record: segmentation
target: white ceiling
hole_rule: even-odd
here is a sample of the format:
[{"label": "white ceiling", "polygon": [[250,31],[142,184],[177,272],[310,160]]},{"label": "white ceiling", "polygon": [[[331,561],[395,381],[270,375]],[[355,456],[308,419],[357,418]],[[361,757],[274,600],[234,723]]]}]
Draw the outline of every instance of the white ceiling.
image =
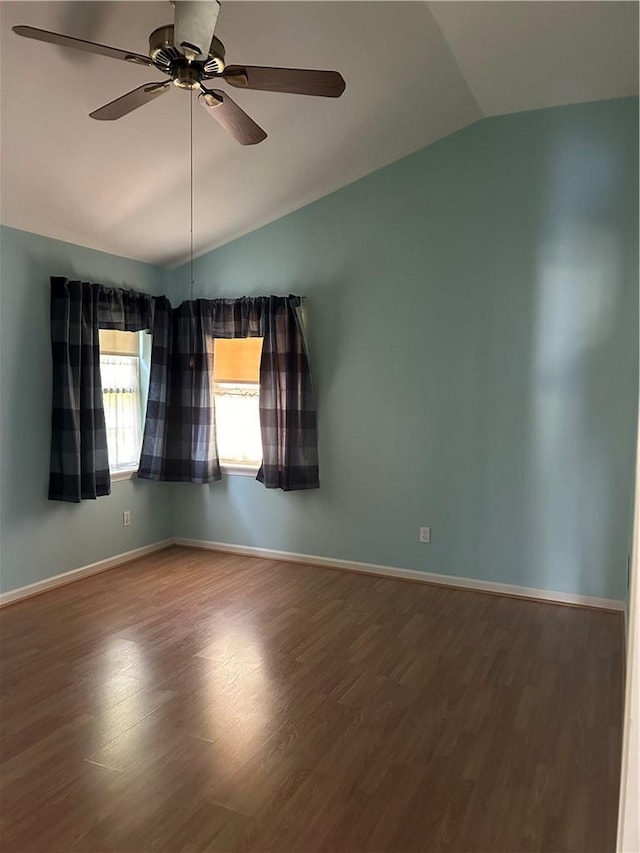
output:
[{"label": "white ceiling", "polygon": [[547,2],[436,2],[429,5],[482,112],[488,116],[593,100],[607,99],[638,93],[638,2]]},{"label": "white ceiling", "polygon": [[[226,0],[215,31],[227,48],[227,63],[337,69],[347,81],[346,93],[338,100],[228,89],[234,98],[270,135],[259,146],[241,147],[200,108],[194,106],[195,162],[195,254],[212,249],[486,116],[569,103],[638,94],[638,2],[382,2],[246,2]],[[4,224],[121,255],[170,266],[187,258],[189,250],[189,94],[178,89],[115,122],[95,122],[87,113],[140,84],[163,78],[157,71],[21,38],[11,32],[12,25],[26,24],[146,54],[150,30],[173,19],[173,8],[167,0],[143,2],[4,2],[0,4],[1,65],[0,138],[2,143],[0,213]]]}]

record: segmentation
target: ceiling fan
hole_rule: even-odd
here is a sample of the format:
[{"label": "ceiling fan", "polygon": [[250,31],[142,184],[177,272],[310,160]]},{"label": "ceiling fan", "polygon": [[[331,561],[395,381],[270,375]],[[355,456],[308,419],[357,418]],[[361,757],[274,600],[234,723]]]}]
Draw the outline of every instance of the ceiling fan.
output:
[{"label": "ceiling fan", "polygon": [[203,82],[218,79],[236,88],[339,98],[345,89],[345,81],[337,71],[311,70],[241,65],[225,65],[225,48],[214,32],[220,8],[219,0],[172,0],[175,10],[175,22],[157,28],[149,35],[149,56],[27,26],[15,26],[12,31],[21,36],[154,68],[171,78],[171,82],[159,81],[144,84],[90,113],[91,118],[99,120],[115,120],[153,100],[169,90],[171,83],[182,89],[199,90],[198,102],[242,145],[258,144],[267,137],[266,132],[255,122],[223,91],[207,88]]}]

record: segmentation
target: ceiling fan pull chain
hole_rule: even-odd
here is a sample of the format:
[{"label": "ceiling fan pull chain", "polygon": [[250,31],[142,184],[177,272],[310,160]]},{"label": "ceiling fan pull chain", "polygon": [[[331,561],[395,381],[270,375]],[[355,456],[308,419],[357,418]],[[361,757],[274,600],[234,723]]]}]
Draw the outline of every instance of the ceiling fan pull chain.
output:
[{"label": "ceiling fan pull chain", "polygon": [[194,288],[195,281],[194,278],[194,169],[193,146],[193,92],[190,92],[190,187],[190,298],[193,302]]},{"label": "ceiling fan pull chain", "polygon": [[194,187],[193,146],[193,93],[189,91],[190,103],[190,119],[189,123],[190,129],[190,303],[189,307],[190,319],[191,354],[189,365],[191,369],[195,369],[196,363],[196,340],[195,319],[193,302],[194,290],[194,276],[193,272],[194,258]]}]

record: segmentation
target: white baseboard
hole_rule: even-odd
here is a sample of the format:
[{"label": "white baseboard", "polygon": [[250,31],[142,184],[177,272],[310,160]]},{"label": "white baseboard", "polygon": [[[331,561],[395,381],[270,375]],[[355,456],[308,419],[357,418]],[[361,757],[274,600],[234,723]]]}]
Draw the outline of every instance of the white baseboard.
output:
[{"label": "white baseboard", "polygon": [[97,562],[71,570],[37,582],[0,594],[0,607],[41,593],[46,591],[110,569],[137,558],[174,545],[174,540],[170,538],[131,550]]},{"label": "white baseboard", "polygon": [[563,604],[619,611],[625,611],[625,601],[555,591],[523,587],[502,583],[430,573],[414,570],[311,555],[217,542],[178,537],[174,541],[176,545],[227,553],[351,571],[478,591]]},{"label": "white baseboard", "polygon": [[0,594],[0,607],[107,570],[148,554],[176,545],[239,555],[356,572],[491,593],[563,604],[625,612],[626,602],[617,600],[549,590],[521,587],[509,584],[425,572],[414,570],[319,556],[210,541],[178,537],[174,539],[167,539],[119,554],[109,558]]}]

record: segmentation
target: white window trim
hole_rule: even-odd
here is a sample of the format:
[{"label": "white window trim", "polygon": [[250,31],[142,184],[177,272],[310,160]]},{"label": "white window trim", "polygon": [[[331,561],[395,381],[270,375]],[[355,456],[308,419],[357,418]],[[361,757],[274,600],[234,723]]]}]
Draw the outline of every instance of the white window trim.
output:
[{"label": "white window trim", "polygon": [[[139,399],[142,403],[140,411],[140,424],[141,428],[140,437],[140,454],[142,450],[142,441],[144,430],[144,426],[146,402],[143,392],[141,377],[142,374],[141,369],[143,358],[143,354],[144,340],[141,332],[135,332],[138,336],[139,351],[137,356],[132,356],[137,358],[138,382],[138,391]],[[130,480],[137,476],[137,472],[139,467],[139,459],[135,466],[128,468],[110,469],[110,482],[112,483]],[[121,356],[122,352],[117,351],[106,348],[104,349],[100,348],[100,355],[115,356]]]},{"label": "white window trim", "polygon": [[[259,470],[260,466],[248,465],[243,465],[236,463],[226,463],[220,460],[220,468],[225,475],[250,477],[255,478]],[[110,475],[111,482],[126,481],[137,477],[137,467],[130,469],[124,469],[116,471],[112,471]]]},{"label": "white window trim", "polygon": [[225,462],[221,460],[220,463],[220,467],[224,474],[235,476],[242,476],[255,478],[259,470],[260,466],[251,464],[249,465],[243,465],[239,463]]},{"label": "white window trim", "polygon": [[124,481],[129,480],[137,476],[137,470],[138,470],[137,466],[135,468],[115,470],[110,471],[110,479],[113,484],[113,482]]}]

